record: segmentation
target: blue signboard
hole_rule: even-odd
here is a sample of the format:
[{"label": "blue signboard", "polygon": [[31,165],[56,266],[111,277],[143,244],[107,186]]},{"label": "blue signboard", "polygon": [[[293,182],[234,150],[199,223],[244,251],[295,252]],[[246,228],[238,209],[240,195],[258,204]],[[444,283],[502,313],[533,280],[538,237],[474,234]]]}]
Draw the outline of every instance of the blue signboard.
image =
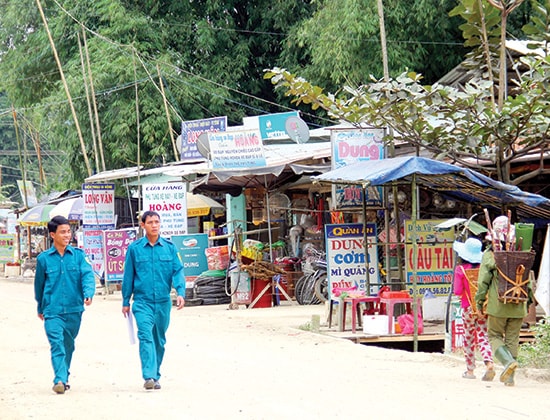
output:
[{"label": "blue signboard", "polygon": [[188,160],[205,159],[199,152],[197,148],[197,140],[200,134],[207,132],[222,132],[226,131],[227,125],[227,116],[219,117],[189,121],[183,121],[182,124],[181,141],[180,160],[184,161]]},{"label": "blue signboard", "polygon": [[197,276],[208,270],[207,258],[205,252],[208,247],[208,234],[188,234],[186,235],[173,235],[171,238],[178,250],[184,266],[184,273],[186,277]]},{"label": "blue signboard", "polygon": [[285,130],[285,124],[288,117],[298,117],[299,113],[296,111],[289,112],[272,114],[263,115],[258,117],[259,125],[260,132],[262,140],[271,139],[282,138],[289,137]]}]

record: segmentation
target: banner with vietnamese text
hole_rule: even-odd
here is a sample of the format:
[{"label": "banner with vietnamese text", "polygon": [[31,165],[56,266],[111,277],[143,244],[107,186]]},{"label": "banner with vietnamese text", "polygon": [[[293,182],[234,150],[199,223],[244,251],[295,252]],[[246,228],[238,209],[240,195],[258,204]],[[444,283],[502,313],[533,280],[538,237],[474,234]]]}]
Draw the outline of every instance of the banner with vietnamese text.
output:
[{"label": "banner with vietnamese text", "polygon": [[[384,145],[383,141],[384,133],[384,129],[347,129],[345,130],[332,130],[331,135],[332,157],[332,169],[336,169],[362,161],[384,159]],[[345,185],[333,184],[333,195],[335,199],[335,208],[357,207],[362,206],[362,188],[355,185]],[[370,206],[380,206],[382,203],[382,187],[369,187],[366,189],[367,195],[366,200],[366,204]]]},{"label": "banner with vietnamese text", "polygon": [[124,229],[103,231],[104,257],[105,275],[105,282],[122,282],[124,270],[124,264],[128,246],[137,238],[137,229],[131,228],[129,229]]},{"label": "banner with vietnamese text", "polygon": [[186,183],[180,182],[156,184],[142,184],[143,200],[143,211],[154,211],[158,213],[160,217],[160,235],[169,238],[174,235],[182,235],[187,233],[188,226],[187,224]]},{"label": "banner with vietnamese text", "polygon": [[[452,245],[454,241],[454,230],[435,230],[435,226],[445,220],[417,220],[414,225],[411,220],[405,220],[405,236],[406,242],[405,246],[407,281],[408,287],[412,293],[413,273],[416,264],[418,293],[424,295],[427,289],[436,296],[447,296],[450,291],[453,276],[454,256]],[[415,253],[413,242],[416,238],[416,262],[413,257]]]},{"label": "banner with vietnamese text", "polygon": [[[327,256],[327,267],[330,296],[334,287],[345,288],[356,288],[356,291],[364,292],[368,295],[376,294],[378,290],[379,277],[378,256],[376,241],[376,226],[373,222],[365,225],[361,224],[342,224],[326,225],[325,229]],[[365,259],[365,226],[367,241],[367,259]],[[371,289],[367,292],[367,279]]]},{"label": "banner with vietnamese text", "polygon": [[115,215],[115,185],[111,183],[102,183],[94,184],[88,183],[82,185],[82,192],[84,201],[83,214],[83,229],[101,230],[114,229],[116,224]]},{"label": "banner with vietnamese text", "polygon": [[211,156],[212,168],[217,169],[242,169],[266,166],[266,160],[262,141],[259,130],[255,129],[253,130],[246,130],[225,132],[213,133],[208,133]]},{"label": "banner with vietnamese text", "polygon": [[195,160],[204,158],[199,152],[197,146],[197,139],[202,133],[211,132],[221,132],[226,131],[227,123],[227,116],[217,117],[182,122],[180,153],[180,160],[185,161]]}]

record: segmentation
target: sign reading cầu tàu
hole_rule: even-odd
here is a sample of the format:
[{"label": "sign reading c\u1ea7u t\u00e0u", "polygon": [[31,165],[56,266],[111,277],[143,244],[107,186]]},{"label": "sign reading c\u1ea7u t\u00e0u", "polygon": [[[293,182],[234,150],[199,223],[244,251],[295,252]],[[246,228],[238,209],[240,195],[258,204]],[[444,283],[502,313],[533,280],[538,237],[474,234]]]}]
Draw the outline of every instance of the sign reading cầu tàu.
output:
[{"label": "sign reading c\u1ea7u t\u00e0u", "polygon": [[[418,292],[423,295],[427,289],[436,296],[448,295],[452,282],[454,262],[454,253],[452,246],[454,239],[454,230],[435,230],[435,226],[444,220],[418,220],[413,224],[411,220],[405,220],[405,267],[407,275],[407,285],[412,291],[413,273],[416,268]],[[412,244],[416,239],[416,255]]]}]

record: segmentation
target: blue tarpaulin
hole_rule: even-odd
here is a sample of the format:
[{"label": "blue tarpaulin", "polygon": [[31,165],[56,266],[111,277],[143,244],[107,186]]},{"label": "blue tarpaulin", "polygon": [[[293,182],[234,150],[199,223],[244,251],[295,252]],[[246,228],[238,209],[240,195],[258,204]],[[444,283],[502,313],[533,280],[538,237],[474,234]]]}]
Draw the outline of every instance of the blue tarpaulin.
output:
[{"label": "blue tarpaulin", "polygon": [[515,208],[519,218],[526,220],[536,220],[540,222],[550,222],[550,200],[540,195],[522,191],[518,187],[502,183],[470,169],[465,168],[428,158],[409,156],[377,160],[364,161],[336,169],[317,176],[312,177],[313,180],[340,184],[351,184],[360,185],[365,187],[389,185],[394,182],[403,183],[411,183],[412,175],[416,173],[416,183],[421,187],[439,192],[449,198],[501,210],[504,205]]}]

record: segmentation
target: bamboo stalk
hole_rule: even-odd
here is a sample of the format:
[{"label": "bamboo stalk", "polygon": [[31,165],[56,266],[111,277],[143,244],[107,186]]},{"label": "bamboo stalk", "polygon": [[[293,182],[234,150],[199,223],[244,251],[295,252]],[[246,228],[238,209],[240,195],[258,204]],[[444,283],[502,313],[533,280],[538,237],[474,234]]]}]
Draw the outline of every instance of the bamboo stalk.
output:
[{"label": "bamboo stalk", "polygon": [[44,24],[45,28],[53,53],[65,91],[71,111],[80,143],[83,157],[87,170],[88,176],[92,176],[92,171],[87,154],[85,144],[80,127],[76,112],[65,76],[50,29],[41,4],[40,0],[36,0],[36,3],[39,9],[40,14]]},{"label": "bamboo stalk", "polygon": [[101,161],[101,167],[104,172],[106,169],[101,130],[98,111],[92,72],[87,43],[86,33],[82,25],[83,43],[86,59],[87,71],[89,79],[90,87],[91,100],[93,108],[95,120],[96,129],[97,137],[97,144]]},{"label": "bamboo stalk", "polygon": [[81,69],[87,104],[89,117],[90,121],[90,131],[92,140],[96,172],[100,172],[98,151],[95,130],[93,118],[92,108],[90,94],[88,86],[88,83],[84,61],[84,57],[82,48],[82,44],[80,39],[80,35],[78,35],[79,52],[81,64]]},{"label": "bamboo stalk", "polygon": [[500,249],[500,245],[495,235],[495,233],[492,227],[492,223],[489,216],[488,210],[484,207],[484,212],[487,225],[487,228],[491,237],[492,244],[495,251],[499,251]]},{"label": "bamboo stalk", "polygon": [[511,226],[511,210],[508,209],[507,213],[507,217],[508,221],[507,222],[507,226],[506,243],[506,251],[509,251],[511,247],[512,243],[510,236]]},{"label": "bamboo stalk", "polygon": [[160,67],[157,63],[157,68],[159,79],[159,84],[161,93],[163,100],[167,120],[168,130],[171,142],[173,149],[175,162],[179,160],[179,155],[177,149],[176,143],[173,132],[171,123],[170,114],[166,97],[164,90],[162,76],[160,71]]}]

